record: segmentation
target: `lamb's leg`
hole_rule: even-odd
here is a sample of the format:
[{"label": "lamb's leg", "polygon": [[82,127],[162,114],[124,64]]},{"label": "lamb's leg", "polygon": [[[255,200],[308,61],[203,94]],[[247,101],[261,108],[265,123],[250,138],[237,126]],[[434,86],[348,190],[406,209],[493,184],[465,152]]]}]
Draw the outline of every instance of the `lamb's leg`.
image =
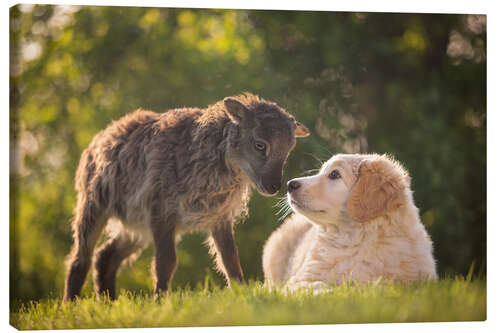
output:
[{"label": "lamb's leg", "polygon": [[109,295],[109,298],[113,300],[116,299],[116,274],[122,262],[133,254],[135,253],[139,253],[143,246],[137,239],[130,236],[126,231],[121,231],[116,237],[111,239],[98,249],[95,257],[94,276],[94,280],[95,292],[99,295]]},{"label": "lamb's leg", "polygon": [[244,280],[237,248],[234,238],[233,229],[233,225],[230,222],[220,223],[211,229],[211,239],[209,239],[210,250],[212,254],[216,254],[216,265],[218,270],[224,273],[227,284],[230,288],[231,280],[236,280],[239,282],[243,282]]},{"label": "lamb's leg", "polygon": [[160,210],[153,209],[151,220],[151,225],[155,250],[155,256],[153,259],[152,269],[155,280],[155,297],[157,297],[164,293],[168,288],[172,277],[176,269],[177,261],[175,243],[175,215],[164,219],[163,214],[156,213]]},{"label": "lamb's leg", "polygon": [[80,292],[91,264],[93,250],[105,224],[106,220],[101,213],[94,202],[81,199],[82,203],[77,207],[73,224],[74,234],[74,245],[67,259],[68,267],[65,284],[64,299],[66,301],[73,300],[80,295]]}]

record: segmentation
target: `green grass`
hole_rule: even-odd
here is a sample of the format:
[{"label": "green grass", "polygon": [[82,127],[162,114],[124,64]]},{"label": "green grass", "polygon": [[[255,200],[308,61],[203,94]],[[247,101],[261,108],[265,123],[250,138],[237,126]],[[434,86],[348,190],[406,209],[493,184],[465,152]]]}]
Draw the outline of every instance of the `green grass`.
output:
[{"label": "green grass", "polygon": [[460,277],[417,285],[385,284],[354,285],[346,284],[335,287],[329,292],[314,296],[310,290],[286,296],[276,290],[270,291],[262,287],[262,283],[252,282],[247,285],[235,285],[231,290],[214,287],[208,282],[191,290],[176,290],[157,302],[148,294],[138,294],[122,291],[117,301],[97,300],[93,297],[85,297],[73,303],[62,303],[60,299],[47,299],[19,306],[10,315],[10,324],[19,329],[50,329],[191,326],[310,324],[356,323],[450,321],[480,321],[486,319],[486,283],[484,279],[469,280]]}]

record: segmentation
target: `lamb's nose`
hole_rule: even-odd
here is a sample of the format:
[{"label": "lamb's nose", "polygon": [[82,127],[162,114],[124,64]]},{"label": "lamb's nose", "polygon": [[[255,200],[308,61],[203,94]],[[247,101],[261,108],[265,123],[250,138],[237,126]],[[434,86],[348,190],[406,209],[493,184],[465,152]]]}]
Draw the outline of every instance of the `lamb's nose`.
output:
[{"label": "lamb's nose", "polygon": [[276,193],[281,187],[281,183],[277,184],[273,184],[271,187],[272,193]]},{"label": "lamb's nose", "polygon": [[290,193],[297,189],[301,186],[300,182],[296,180],[292,180],[287,183],[288,188],[288,192]]}]

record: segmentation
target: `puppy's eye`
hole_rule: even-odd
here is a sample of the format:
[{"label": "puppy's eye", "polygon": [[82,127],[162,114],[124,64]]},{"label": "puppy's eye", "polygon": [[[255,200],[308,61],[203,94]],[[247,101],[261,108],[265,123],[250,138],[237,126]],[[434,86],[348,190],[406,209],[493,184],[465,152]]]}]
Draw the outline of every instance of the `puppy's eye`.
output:
[{"label": "puppy's eye", "polygon": [[259,151],[265,151],[266,147],[266,144],[260,141],[256,141],[254,144],[255,149]]},{"label": "puppy's eye", "polygon": [[342,178],[341,177],[341,176],[338,170],[335,170],[331,172],[328,177],[333,180],[336,179]]}]

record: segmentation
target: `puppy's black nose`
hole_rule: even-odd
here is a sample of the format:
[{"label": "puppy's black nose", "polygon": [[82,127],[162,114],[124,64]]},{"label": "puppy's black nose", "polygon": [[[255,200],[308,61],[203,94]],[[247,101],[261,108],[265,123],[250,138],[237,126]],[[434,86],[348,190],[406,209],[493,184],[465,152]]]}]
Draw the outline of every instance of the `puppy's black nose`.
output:
[{"label": "puppy's black nose", "polygon": [[288,188],[288,192],[290,193],[297,189],[301,186],[300,182],[296,180],[292,180],[287,183]]}]

